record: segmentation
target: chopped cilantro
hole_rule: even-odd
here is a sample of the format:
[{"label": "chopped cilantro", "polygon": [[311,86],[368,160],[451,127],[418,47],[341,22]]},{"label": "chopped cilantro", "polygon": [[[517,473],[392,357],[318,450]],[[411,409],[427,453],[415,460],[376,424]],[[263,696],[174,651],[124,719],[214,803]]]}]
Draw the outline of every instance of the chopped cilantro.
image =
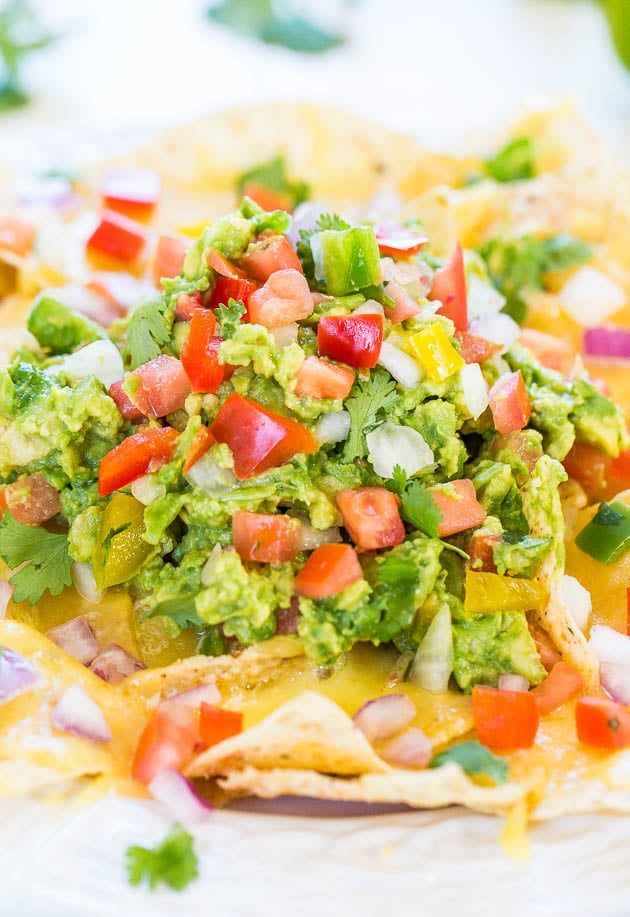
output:
[{"label": "chopped cilantro", "polygon": [[130,522],[126,522],[115,528],[110,529],[108,533],[103,540],[102,544],[104,549],[103,560],[103,566],[107,565],[112,544],[112,541],[115,536],[127,530],[131,524]]},{"label": "chopped cilantro", "polygon": [[168,618],[172,623],[172,627],[176,634],[190,626],[207,628],[207,622],[201,619],[196,612],[194,603],[195,595],[190,594],[165,600],[155,606],[143,615],[142,620],[159,616]]},{"label": "chopped cilantro", "polygon": [[248,185],[257,184],[277,193],[287,200],[287,208],[294,209],[300,203],[308,199],[309,195],[309,185],[302,181],[290,181],[286,171],[286,163],[283,156],[277,156],[272,159],[242,174],[237,181],[237,190],[240,194],[244,193]]},{"label": "chopped cilantro", "polygon": [[345,41],[343,36],[325,29],[306,18],[283,7],[277,10],[273,0],[222,0],[207,11],[209,18],[239,34],[254,38],[264,43],[281,46],[297,52],[306,53],[321,53],[337,46]]},{"label": "chopped cilantro", "polygon": [[131,315],[124,352],[124,356],[128,359],[132,370],[157,357],[161,354],[163,346],[170,340],[174,311],[166,297],[160,297],[141,304]]},{"label": "chopped cilantro", "polygon": [[176,890],[182,890],[199,875],[197,855],[194,850],[192,836],[179,824],[175,824],[172,830],[162,842],[153,848],[146,848],[139,846],[130,846],[126,852],[126,861],[129,883],[134,886],[139,885],[144,879],[152,890],[161,882]]},{"label": "chopped cilantro", "polygon": [[506,760],[495,755],[488,749],[476,741],[469,741],[455,745],[440,752],[433,757],[429,763],[429,767],[438,768],[450,762],[455,762],[470,776],[483,774],[493,780],[495,784],[504,784],[508,778],[508,764]]},{"label": "chopped cilantro", "polygon": [[343,450],[342,461],[347,464],[367,455],[366,435],[379,424],[384,417],[394,406],[398,398],[396,391],[396,383],[386,371],[377,370],[371,373],[369,379],[358,379],[344,405],[350,416],[350,431]]},{"label": "chopped cilantro", "polygon": [[511,141],[493,157],[484,162],[487,173],[498,182],[507,182],[531,178],[536,175],[534,156],[535,151],[532,139],[527,137],[520,137]]},{"label": "chopped cilantro", "polygon": [[438,526],[442,519],[442,513],[429,488],[418,480],[412,480],[401,495],[401,515],[406,521],[425,534],[433,538],[438,538]]},{"label": "chopped cilantro", "polygon": [[47,589],[54,596],[59,595],[64,587],[72,584],[71,570],[72,562],[68,552],[68,539],[66,535],[50,533],[43,528],[26,525],[19,522],[7,511],[0,525],[0,556],[11,569],[24,564],[12,577],[10,583],[15,586],[14,601],[19,602],[28,601],[32,605],[36,604]]},{"label": "chopped cilantro", "polygon": [[604,501],[602,501],[599,506],[597,512],[593,518],[593,522],[598,525],[609,526],[616,526],[625,518],[623,514],[614,509],[612,506]]},{"label": "chopped cilantro", "polygon": [[227,305],[220,304],[215,311],[218,322],[220,335],[223,340],[227,340],[232,338],[240,326],[242,316],[246,313],[246,309],[243,303],[230,298]]}]

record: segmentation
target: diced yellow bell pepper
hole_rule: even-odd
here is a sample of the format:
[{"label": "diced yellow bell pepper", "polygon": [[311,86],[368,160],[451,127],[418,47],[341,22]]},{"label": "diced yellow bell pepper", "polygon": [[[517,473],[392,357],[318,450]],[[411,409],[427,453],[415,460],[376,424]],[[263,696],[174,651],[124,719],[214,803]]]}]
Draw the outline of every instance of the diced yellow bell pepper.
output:
[{"label": "diced yellow bell pepper", "polygon": [[121,493],[116,493],[109,502],[102,516],[99,540],[92,556],[92,565],[97,588],[104,589],[124,582],[137,573],[154,548],[143,539],[144,527],[144,506],[132,497]]},{"label": "diced yellow bell pepper", "polygon": [[180,234],[196,239],[201,236],[205,229],[209,224],[210,220],[202,223],[180,227],[176,231]]},{"label": "diced yellow bell pepper", "polygon": [[542,608],[547,598],[545,589],[539,584],[530,580],[509,577],[492,573],[468,571],[466,572],[464,609],[468,612],[479,614],[493,613],[503,611],[524,611]]},{"label": "diced yellow bell pepper", "polygon": [[442,326],[436,323],[410,336],[409,345],[415,357],[428,378],[434,382],[441,382],[462,368],[465,364],[464,360],[452,344],[448,335]]}]

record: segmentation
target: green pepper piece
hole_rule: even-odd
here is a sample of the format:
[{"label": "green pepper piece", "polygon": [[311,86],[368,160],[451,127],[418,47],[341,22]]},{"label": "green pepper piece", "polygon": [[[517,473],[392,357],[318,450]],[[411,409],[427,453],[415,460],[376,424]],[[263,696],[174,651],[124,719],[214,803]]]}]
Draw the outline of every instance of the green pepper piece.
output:
[{"label": "green pepper piece", "polygon": [[600,0],[608,19],[611,33],[616,49],[621,59],[626,67],[630,68],[630,0]]},{"label": "green pepper piece", "polygon": [[315,277],[317,281],[325,282],[326,292],[334,296],[341,296],[380,284],[380,266],[378,245],[373,229],[365,226],[339,230],[324,230],[313,235],[310,240],[315,266]]},{"label": "green pepper piece", "polygon": [[143,539],[144,527],[144,506],[132,497],[121,493],[116,493],[109,502],[102,516],[99,539],[92,556],[93,572],[98,589],[104,589],[125,582],[138,572],[154,548]]},{"label": "green pepper piece", "polygon": [[27,327],[42,347],[54,354],[64,354],[72,352],[81,345],[90,343],[106,338],[104,330],[94,322],[82,315],[70,309],[52,297],[42,296],[35,304],[27,320]]},{"label": "green pepper piece", "polygon": [[612,565],[622,557],[630,548],[630,508],[620,501],[615,501],[611,504],[601,503],[596,514],[579,533],[575,540],[577,547],[592,558],[605,565]]}]

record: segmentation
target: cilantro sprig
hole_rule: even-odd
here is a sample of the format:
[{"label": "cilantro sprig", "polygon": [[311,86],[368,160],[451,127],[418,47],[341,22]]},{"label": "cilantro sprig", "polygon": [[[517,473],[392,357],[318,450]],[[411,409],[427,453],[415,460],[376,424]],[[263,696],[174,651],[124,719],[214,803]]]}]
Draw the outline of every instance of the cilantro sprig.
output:
[{"label": "cilantro sprig", "polygon": [[179,824],[175,824],[172,830],[161,843],[152,848],[146,848],[139,846],[130,846],[126,852],[126,865],[130,884],[136,886],[145,881],[153,891],[160,882],[178,891],[183,889],[199,876],[198,859],[194,849],[192,836]]},{"label": "cilantro sprig", "polygon": [[455,745],[440,752],[433,757],[429,763],[429,768],[438,768],[448,763],[453,762],[457,764],[470,776],[477,776],[484,775],[491,779],[495,784],[504,784],[508,778],[508,764],[506,760],[495,755],[488,749],[476,741],[469,741]]},{"label": "cilantro sprig", "polygon": [[158,298],[149,300],[143,303],[134,310],[130,319],[124,353],[132,370],[157,357],[162,353],[162,347],[170,341],[174,315],[174,306],[166,295]]},{"label": "cilantro sprig", "polygon": [[468,555],[458,547],[442,540],[439,535],[438,526],[444,517],[429,488],[423,483],[415,478],[409,481],[406,472],[397,464],[393,470],[393,477],[387,484],[388,488],[399,496],[401,500],[400,513],[403,519],[415,528],[430,537],[439,540],[444,547],[456,553],[468,561]]},{"label": "cilantro sprig", "polygon": [[342,462],[350,463],[367,455],[366,435],[377,426],[394,407],[399,399],[396,389],[396,383],[386,371],[376,370],[371,373],[369,379],[358,379],[344,405],[350,416],[350,431],[343,450]]},{"label": "cilantro sprig", "polygon": [[68,552],[68,539],[66,535],[51,533],[40,527],[29,526],[18,522],[7,510],[0,525],[0,555],[10,568],[22,567],[11,578],[10,583],[15,586],[14,601],[19,602],[27,601],[32,605],[36,604],[47,589],[52,596],[59,595],[65,587],[72,584],[71,570],[72,562]]},{"label": "cilantro sprig", "polygon": [[246,309],[242,301],[236,301],[232,298],[230,298],[227,305],[220,304],[215,311],[218,322],[220,336],[224,341],[232,338],[240,326],[242,316],[246,314]]},{"label": "cilantro sprig", "polygon": [[141,621],[158,616],[167,618],[175,635],[188,627],[205,627],[208,623],[200,618],[195,609],[195,593],[188,594],[161,601],[142,616]]},{"label": "cilantro sprig", "polygon": [[528,137],[518,137],[509,142],[495,156],[488,159],[484,163],[487,173],[498,182],[508,182],[526,179],[534,177],[536,173],[535,164],[535,147],[532,139]]},{"label": "cilantro sprig", "polygon": [[286,198],[288,207],[293,210],[299,204],[308,199],[310,191],[309,186],[306,182],[300,180],[292,181],[287,174],[286,162],[283,156],[279,155],[241,174],[237,181],[237,192],[241,194],[245,193],[248,185],[255,183]]},{"label": "cilantro sprig", "polygon": [[[342,35],[323,28],[305,17],[286,9],[286,4],[277,4],[272,0],[222,0],[208,10],[209,18],[239,34],[256,39],[264,43],[281,46],[297,52],[306,53],[321,53],[342,44],[344,40]],[[296,3],[295,8],[300,9]]]}]

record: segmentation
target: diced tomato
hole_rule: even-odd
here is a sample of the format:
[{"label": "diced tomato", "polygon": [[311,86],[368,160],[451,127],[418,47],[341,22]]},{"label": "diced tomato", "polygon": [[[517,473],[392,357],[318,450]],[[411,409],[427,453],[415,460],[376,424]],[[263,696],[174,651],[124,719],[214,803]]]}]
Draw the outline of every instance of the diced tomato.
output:
[{"label": "diced tomato", "polygon": [[534,742],[539,723],[539,714],[535,699],[530,692],[510,691],[475,684],[472,691],[472,703],[475,725],[479,741],[490,748],[505,749],[529,748]]},{"label": "diced tomato", "polygon": [[144,419],[144,415],[123,390],[123,380],[113,383],[109,388],[108,393],[115,403],[124,419],[133,423],[137,423]]},{"label": "diced tomato", "polygon": [[561,338],[535,329],[522,328],[519,338],[519,344],[527,348],[541,365],[561,373],[566,376],[570,373],[575,359],[575,352],[569,343]]},{"label": "diced tomato", "polygon": [[498,432],[504,435],[520,430],[526,426],[531,416],[531,403],[520,370],[514,372],[506,373],[497,380],[490,390],[489,395],[489,402],[495,426]]},{"label": "diced tomato", "polygon": [[455,331],[455,337],[460,344],[460,354],[466,363],[482,363],[501,350],[501,345],[490,341],[482,337],[472,334],[467,331]]},{"label": "diced tomato", "polygon": [[37,472],[5,486],[3,490],[3,501],[16,520],[24,524],[39,525],[61,512],[61,503],[58,491],[46,481],[41,472]]},{"label": "diced tomato", "polygon": [[500,535],[495,535],[485,534],[483,535],[475,534],[472,538],[468,548],[468,552],[470,559],[470,568],[476,571],[497,573],[497,569],[494,560],[494,548],[500,544],[502,539]]},{"label": "diced tomato", "polygon": [[243,727],[243,714],[239,712],[229,711],[204,702],[200,705],[199,726],[199,736],[201,745],[206,749],[224,740],[240,733]]},{"label": "diced tomato", "polygon": [[176,306],[175,317],[175,321],[190,321],[194,311],[203,308],[202,296],[198,290],[191,294],[185,293],[178,294]]},{"label": "diced tomato", "polygon": [[159,200],[161,189],[161,180],[159,174],[154,170],[137,166],[119,166],[108,169],[101,178],[101,191],[104,207],[118,212],[137,220],[148,220],[152,215]]},{"label": "diced tomato", "polygon": [[146,232],[143,226],[139,223],[113,211],[104,211],[98,225],[86,243],[86,252],[89,258],[98,260],[104,256],[117,262],[128,264],[136,262],[140,257],[145,247],[147,239]]},{"label": "diced tomato", "polygon": [[318,326],[318,350],[321,355],[335,361],[344,363],[357,368],[374,368],[378,361],[383,340],[384,323],[381,314],[365,314],[342,316],[325,316],[320,319]]},{"label": "diced tomato", "polygon": [[253,181],[246,184],[243,189],[243,196],[249,197],[265,211],[282,210],[289,212],[293,209],[292,205],[293,199],[291,195],[279,191],[273,190],[258,182]]},{"label": "diced tomato", "polygon": [[617,458],[611,459],[608,468],[608,473],[607,475],[609,484],[616,492],[626,489],[630,487],[630,449],[620,454]]},{"label": "diced tomato", "polygon": [[390,256],[396,258],[409,258],[421,251],[429,241],[427,236],[396,223],[388,222],[377,224],[374,229],[381,256]]},{"label": "diced tomato", "polygon": [[165,768],[179,770],[186,765],[193,755],[197,741],[197,730],[193,727],[194,719],[188,724],[181,719],[172,718],[165,709],[158,707],[149,720],[140,737],[135,753],[132,766],[132,776],[138,781],[144,784],[149,784],[159,771]]},{"label": "diced tomato", "polygon": [[405,536],[405,529],[400,515],[396,496],[384,487],[375,486],[355,489],[346,489],[337,494],[336,500],[343,518],[343,524],[354,543],[362,550],[375,550],[403,543]]},{"label": "diced tomato", "polygon": [[246,276],[245,272],[215,249],[210,248],[207,257],[207,262],[214,272],[220,276],[226,278],[233,280],[245,280]]},{"label": "diced tomato", "polygon": [[531,694],[535,698],[539,714],[543,716],[560,707],[583,691],[585,684],[583,676],[572,666],[560,660],[555,664],[546,679],[532,690]]},{"label": "diced tomato", "polygon": [[161,234],[158,239],[153,261],[152,276],[155,283],[158,287],[162,278],[173,278],[181,272],[187,252],[191,244],[191,240],[184,236],[172,234]]},{"label": "diced tomato", "polygon": [[273,413],[254,401],[244,398],[234,391],[222,405],[210,429],[218,441],[229,445],[234,457],[234,470],[237,477],[243,480],[270,468],[284,464],[297,454],[310,454],[318,451],[318,445],[311,432],[294,420]]},{"label": "diced tomato", "polygon": [[0,250],[9,252],[20,257],[24,257],[30,253],[34,241],[37,233],[36,226],[29,221],[14,216],[6,215],[0,217]]},{"label": "diced tomato", "polygon": [[237,302],[242,302],[246,309],[249,310],[249,298],[260,287],[257,283],[247,280],[237,279],[222,277],[218,277],[211,295],[210,304],[211,308],[216,309],[220,304],[228,305],[230,298]]},{"label": "diced tomato", "polygon": [[270,276],[264,285],[249,296],[248,303],[249,318],[252,323],[263,325],[269,328],[278,327],[307,317],[312,314],[314,306],[307,281],[303,274],[293,269],[277,270]]},{"label": "diced tomato", "polygon": [[611,463],[611,459],[604,455],[599,449],[584,443],[576,442],[563,461],[567,474],[581,485],[590,499],[601,498],[606,487],[609,467]]},{"label": "diced tomato", "polygon": [[548,672],[552,670],[556,664],[562,661],[550,637],[546,632],[536,625],[528,622],[528,626],[543,665]]},{"label": "diced tomato", "polygon": [[458,241],[455,249],[446,263],[436,271],[428,298],[432,300],[438,300],[443,304],[437,311],[452,320],[457,331],[465,331],[468,326],[467,290],[462,247]]},{"label": "diced tomato", "polygon": [[485,520],[487,513],[483,506],[478,502],[473,482],[468,479],[460,479],[444,485],[438,485],[430,488],[434,500],[442,514],[442,519],[438,526],[438,533],[441,538],[478,526]]},{"label": "diced tomato", "polygon": [[193,392],[216,393],[224,377],[224,367],[219,361],[218,355],[221,339],[214,334],[216,327],[216,319],[213,311],[201,308],[193,311],[190,321],[190,331],[181,351],[181,362],[188,377]]},{"label": "diced tomato", "polygon": [[295,251],[286,237],[281,235],[272,234],[267,236],[261,236],[260,240],[249,247],[246,253],[240,260],[240,265],[249,276],[263,283],[267,281],[272,274],[278,271],[291,269],[303,273],[302,265]]},{"label": "diced tomato", "polygon": [[140,366],[129,375],[139,382],[133,394],[133,400],[145,416],[153,419],[165,416],[184,407],[185,399],[191,391],[191,385],[181,361],[166,355],[162,355]]},{"label": "diced tomato", "polygon": [[315,356],[309,356],[303,363],[297,375],[295,393],[299,397],[343,399],[349,394],[355,379],[355,373],[350,369],[325,362],[325,361]]},{"label": "diced tomato", "polygon": [[329,597],[337,594],[350,585],[363,577],[363,572],[356,552],[349,544],[322,544],[314,550],[298,574],[295,580],[295,589],[298,594],[313,599]]},{"label": "diced tomato", "polygon": [[575,711],[577,732],[579,740],[586,745],[597,748],[611,750],[627,747],[630,743],[630,714],[624,705],[604,698],[582,697],[576,703]]},{"label": "diced tomato", "polygon": [[242,560],[275,564],[291,562],[299,552],[301,533],[300,521],[287,515],[258,513],[238,510],[233,515],[233,545]]},{"label": "diced tomato", "polygon": [[157,469],[172,459],[179,433],[171,427],[147,427],[124,440],[104,456],[100,463],[99,472],[99,495],[105,496],[126,486],[144,475]]},{"label": "diced tomato", "polygon": [[8,508],[5,493],[5,487],[0,487],[0,517],[4,515]]},{"label": "diced tomato", "polygon": [[216,441],[215,438],[208,427],[202,425],[195,434],[185,460],[182,471],[184,475],[200,460]]},{"label": "diced tomato", "polygon": [[387,318],[394,324],[399,323],[420,313],[420,306],[412,296],[399,284],[392,280],[384,286],[384,294],[395,302],[395,309],[387,309]]}]

